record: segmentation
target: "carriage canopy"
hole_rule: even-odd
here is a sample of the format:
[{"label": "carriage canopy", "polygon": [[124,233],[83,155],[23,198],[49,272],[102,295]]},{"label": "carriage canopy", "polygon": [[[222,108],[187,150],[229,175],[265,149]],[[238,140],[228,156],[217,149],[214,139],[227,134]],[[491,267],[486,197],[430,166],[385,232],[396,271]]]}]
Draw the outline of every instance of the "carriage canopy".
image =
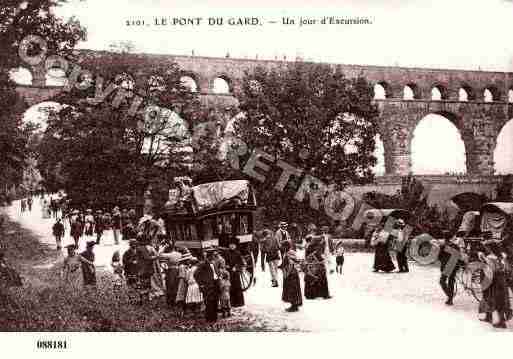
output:
[{"label": "carriage canopy", "polygon": [[214,182],[202,184],[192,187],[192,193],[195,206],[194,207],[195,211],[200,212],[217,209],[221,209],[227,206],[233,205],[244,206],[255,206],[255,198],[248,181],[244,180],[234,180],[228,181]]}]

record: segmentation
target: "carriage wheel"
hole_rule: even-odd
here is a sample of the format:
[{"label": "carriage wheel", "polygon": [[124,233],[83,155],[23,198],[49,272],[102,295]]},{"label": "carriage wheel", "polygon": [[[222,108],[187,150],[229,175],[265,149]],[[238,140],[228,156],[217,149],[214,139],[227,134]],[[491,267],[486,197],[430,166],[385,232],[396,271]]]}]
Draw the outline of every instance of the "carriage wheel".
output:
[{"label": "carriage wheel", "polygon": [[244,291],[248,290],[253,282],[253,272],[248,270],[246,267],[240,271],[241,287],[243,291]]},{"label": "carriage wheel", "polygon": [[476,300],[476,301],[481,302],[483,298],[483,295],[481,283],[484,273],[482,269],[480,269],[471,271],[465,270],[464,274],[465,280],[465,284],[466,288],[468,288],[472,295]]},{"label": "carriage wheel", "polygon": [[244,258],[246,265],[242,270],[240,273],[241,282],[242,290],[245,291],[249,289],[253,283],[254,279],[254,263],[252,255],[247,255],[249,256],[244,256]]}]

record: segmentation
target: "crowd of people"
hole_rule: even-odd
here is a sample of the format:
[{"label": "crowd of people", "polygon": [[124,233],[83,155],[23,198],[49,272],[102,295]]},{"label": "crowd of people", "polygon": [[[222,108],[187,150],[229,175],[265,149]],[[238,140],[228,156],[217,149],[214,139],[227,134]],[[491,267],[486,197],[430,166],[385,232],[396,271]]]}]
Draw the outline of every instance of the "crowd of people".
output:
[{"label": "crowd of people", "polygon": [[[114,251],[111,262],[115,292],[119,294],[125,286],[130,300],[141,304],[163,296],[168,306],[180,317],[195,317],[204,316],[209,321],[216,321],[220,313],[223,317],[231,317],[231,309],[245,305],[241,274],[247,264],[235,236],[229,238],[229,248],[211,247],[192,253],[189,249],[176,247],[166,235],[163,220],[149,216],[137,217],[133,209],[91,210],[68,209],[65,202],[42,198],[43,218],[55,217],[52,231],[56,241],[57,249],[61,249],[63,238],[67,229],[75,242],[66,246],[67,254],[63,266],[62,277],[69,287],[78,291],[80,287],[95,288],[96,282],[94,247],[101,244],[105,232],[111,229],[114,245],[127,240],[130,247],[121,255],[118,248]],[[307,225],[304,231],[295,222],[290,225],[281,220],[274,229],[265,229],[254,234],[250,249],[253,263],[260,263],[263,273],[268,270],[271,288],[281,287],[281,300],[290,305],[286,310],[294,313],[303,305],[303,298],[309,300],[319,298],[330,299],[329,278],[332,273],[342,274],[344,262],[344,248],[341,241],[335,241],[328,226]],[[446,297],[446,305],[453,305],[455,293],[456,273],[467,266],[471,259],[485,264],[493,273],[491,285],[483,289],[483,297],[478,311],[486,316],[480,319],[499,328],[506,328],[506,322],[513,317],[508,291],[513,289],[512,271],[509,259],[513,254],[503,241],[492,238],[490,233],[484,233],[485,240],[477,253],[476,258],[469,258],[469,248],[464,239],[466,233],[458,233],[453,236],[447,234],[445,240],[440,243],[439,259],[441,264],[440,286]],[[396,219],[391,228],[386,227],[390,224],[385,217],[374,229],[370,238],[370,245],[374,247],[374,272],[389,272],[409,273],[408,254],[410,240],[403,219]],[[444,250],[450,247],[462,254],[452,271],[447,272],[452,252]],[[31,210],[33,200],[29,198],[21,202],[22,212]],[[85,250],[77,254],[80,242],[84,237],[86,241]],[[494,311],[498,319],[494,324],[493,315]]]},{"label": "crowd of people", "polygon": [[[477,275],[476,282],[481,283],[481,287],[475,287],[476,292],[482,290],[482,297],[479,303],[478,312],[485,315],[480,320],[490,324],[497,328],[503,329],[507,328],[507,322],[513,318],[513,313],[510,300],[510,289],[513,294],[513,273],[511,259],[513,255],[513,249],[508,241],[503,238],[495,238],[491,232],[482,233],[482,241],[472,243],[467,240],[469,234],[464,232],[458,232],[452,237],[448,232],[440,244],[440,285],[447,298],[445,304],[452,305],[456,294],[456,276],[459,271],[466,272],[472,282]],[[494,323],[493,316],[494,311],[498,320]],[[455,254],[457,260],[451,263],[452,258]]]},{"label": "crowd of people", "polygon": [[[513,249],[508,241],[503,238],[494,238],[491,232],[480,233],[480,237],[472,245],[469,239],[472,234],[460,231],[453,235],[446,231],[443,240],[433,240],[431,244],[438,247],[438,257],[441,273],[439,283],[442,290],[446,297],[445,305],[453,306],[456,293],[456,277],[459,271],[466,271],[469,283],[461,283],[465,286],[473,286],[476,293],[482,291],[482,297],[479,303],[478,312],[486,315],[479,319],[492,325],[497,328],[507,328],[506,322],[513,318],[513,313],[510,301],[510,289],[513,294],[513,272],[510,258],[513,258]],[[391,223],[384,217],[372,233],[371,244],[375,249],[374,264],[373,268],[375,272],[383,272],[390,273],[396,269],[391,253],[395,253],[399,273],[409,272],[408,259],[407,253],[410,247],[410,240],[405,232],[405,223],[401,218],[392,223],[392,228],[387,230],[386,225]],[[493,312],[495,312],[498,320],[494,323]]]}]

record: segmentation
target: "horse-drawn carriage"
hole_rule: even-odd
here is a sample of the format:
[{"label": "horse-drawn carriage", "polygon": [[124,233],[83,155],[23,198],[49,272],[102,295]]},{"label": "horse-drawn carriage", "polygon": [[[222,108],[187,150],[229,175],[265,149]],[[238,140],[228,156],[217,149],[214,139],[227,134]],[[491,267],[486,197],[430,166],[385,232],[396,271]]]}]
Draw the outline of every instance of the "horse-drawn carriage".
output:
[{"label": "horse-drawn carriage", "polygon": [[[507,253],[509,264],[513,259],[513,253],[512,249],[513,241],[513,203],[509,202],[490,202],[482,205],[479,211],[471,210],[466,212],[463,216],[461,224],[455,235],[463,241],[462,249],[468,257],[468,265],[460,271],[458,282],[468,291],[474,296],[476,300],[481,301],[483,296],[481,283],[484,277],[484,272],[479,265],[475,266],[479,259],[478,252],[487,252],[488,243],[500,244],[502,249]],[[513,300],[513,295],[510,295],[510,300]]]},{"label": "horse-drawn carriage", "polygon": [[255,261],[253,257],[253,237],[254,217],[256,210],[256,202],[253,190],[247,180],[233,180],[207,183],[191,187],[181,184],[180,188],[170,190],[170,199],[166,205],[166,209],[164,217],[167,234],[177,247],[184,247],[200,258],[203,256],[203,250],[210,247],[216,247],[221,253],[228,249],[229,243],[236,242],[245,262],[245,266],[240,272],[243,290],[247,290],[253,282]]}]

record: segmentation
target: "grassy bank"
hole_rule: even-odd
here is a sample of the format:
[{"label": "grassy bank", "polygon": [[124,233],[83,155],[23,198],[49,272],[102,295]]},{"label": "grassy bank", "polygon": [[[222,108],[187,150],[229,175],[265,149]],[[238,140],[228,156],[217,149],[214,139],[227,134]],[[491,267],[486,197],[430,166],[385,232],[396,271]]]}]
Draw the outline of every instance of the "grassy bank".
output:
[{"label": "grassy bank", "polygon": [[202,319],[177,319],[165,305],[164,300],[140,305],[130,303],[124,292],[118,297],[114,295],[110,272],[98,269],[98,290],[94,293],[87,293],[83,291],[73,293],[62,287],[59,278],[61,259],[56,251],[40,243],[37,236],[15,223],[7,221],[5,230],[6,234],[0,244],[5,249],[7,262],[17,269],[24,279],[23,287],[10,289],[0,295],[0,331],[269,331],[266,327],[258,323],[257,319],[245,312],[235,312],[232,318],[222,320],[213,325],[209,325]]}]

